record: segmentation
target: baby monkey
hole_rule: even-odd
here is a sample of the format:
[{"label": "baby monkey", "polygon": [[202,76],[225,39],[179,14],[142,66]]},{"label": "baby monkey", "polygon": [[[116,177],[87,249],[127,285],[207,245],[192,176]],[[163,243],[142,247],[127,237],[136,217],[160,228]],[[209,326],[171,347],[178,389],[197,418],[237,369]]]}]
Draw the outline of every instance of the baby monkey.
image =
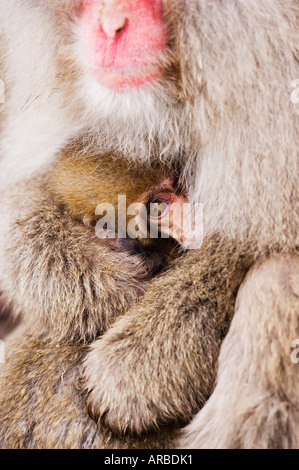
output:
[{"label": "baby monkey", "polygon": [[101,155],[81,152],[79,148],[72,146],[62,154],[53,169],[50,179],[50,189],[66,207],[71,217],[82,222],[89,228],[95,230],[98,237],[103,239],[116,251],[128,251],[133,254],[138,254],[142,261],[140,267],[140,277],[146,279],[150,278],[166,267],[169,262],[183,252],[182,246],[184,242],[183,223],[183,206],[187,201],[187,193],[179,182],[176,170],[169,174],[159,165],[150,167],[131,165],[120,156],[107,153]]},{"label": "baby monkey", "polygon": [[[78,147],[72,146],[62,153],[47,177],[33,183],[34,215],[23,215],[17,227],[29,231],[29,235],[21,238],[31,252],[30,275],[24,277],[30,282],[21,305],[28,323],[25,340],[12,346],[4,368],[0,389],[0,448],[152,448],[169,447],[178,431],[179,422],[143,437],[135,436],[122,439],[98,422],[94,409],[99,403],[96,397],[92,403],[89,399],[90,392],[101,380],[96,373],[105,374],[105,364],[99,368],[98,360],[93,351],[100,346],[102,339],[118,317],[126,318],[126,314],[145,292],[149,280],[182,252],[183,232],[178,210],[186,200],[185,192],[179,185],[175,171],[166,172],[158,165],[152,168],[131,166],[122,158],[112,154],[94,155],[90,152],[83,153]],[[92,365],[93,375],[85,374],[85,361]],[[24,259],[13,249],[16,259]],[[38,227],[32,237],[31,226]],[[15,296],[20,302],[20,296],[15,292]],[[38,191],[36,199],[35,183]],[[22,281],[13,285],[22,285]]]}]

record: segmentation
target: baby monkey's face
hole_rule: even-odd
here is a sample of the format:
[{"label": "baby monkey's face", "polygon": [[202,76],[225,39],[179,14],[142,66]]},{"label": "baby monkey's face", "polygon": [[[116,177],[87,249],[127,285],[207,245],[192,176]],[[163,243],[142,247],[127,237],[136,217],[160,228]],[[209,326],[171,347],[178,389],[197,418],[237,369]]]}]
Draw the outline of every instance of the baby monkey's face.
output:
[{"label": "baby monkey's face", "polygon": [[[175,178],[160,174],[160,179],[157,184],[140,195],[140,210],[137,209],[135,218],[141,233],[141,237],[149,243],[152,243],[156,238],[161,239],[174,239],[177,243],[182,244],[184,240],[183,223],[182,217],[183,213],[183,206],[187,199],[185,193],[179,188]],[[130,236],[130,221],[128,224],[128,233]]]},{"label": "baby monkey's face", "polygon": [[117,158],[109,154],[94,157],[89,155],[83,155],[70,150],[62,155],[54,167],[50,180],[50,188],[63,201],[72,217],[83,222],[89,228],[95,230],[99,238],[105,238],[112,248],[121,251],[127,251],[146,254],[152,257],[159,256],[167,259],[176,257],[184,240],[183,222],[182,217],[183,213],[182,208],[187,199],[186,192],[179,186],[177,177],[173,174],[168,174],[158,166],[152,168],[131,166],[123,159]]}]

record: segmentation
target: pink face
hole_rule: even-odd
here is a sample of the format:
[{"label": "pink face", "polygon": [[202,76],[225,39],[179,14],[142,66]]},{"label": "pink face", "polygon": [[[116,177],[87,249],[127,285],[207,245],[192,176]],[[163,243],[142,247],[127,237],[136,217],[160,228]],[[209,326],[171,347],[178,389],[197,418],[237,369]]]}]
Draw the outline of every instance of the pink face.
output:
[{"label": "pink face", "polygon": [[161,73],[159,65],[159,60],[165,48],[166,40],[166,29],[162,17],[162,0],[83,0],[82,12],[84,47],[88,62],[97,80],[103,85],[119,92],[134,88],[144,87],[157,79]]}]

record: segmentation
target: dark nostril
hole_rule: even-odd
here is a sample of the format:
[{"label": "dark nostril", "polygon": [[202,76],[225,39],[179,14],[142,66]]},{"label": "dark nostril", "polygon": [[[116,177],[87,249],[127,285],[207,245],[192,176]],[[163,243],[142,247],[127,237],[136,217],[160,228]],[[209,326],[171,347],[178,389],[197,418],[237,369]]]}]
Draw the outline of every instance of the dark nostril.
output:
[{"label": "dark nostril", "polygon": [[117,33],[115,34],[120,34],[125,28],[127,24],[127,19],[125,19],[124,24],[115,31]]}]

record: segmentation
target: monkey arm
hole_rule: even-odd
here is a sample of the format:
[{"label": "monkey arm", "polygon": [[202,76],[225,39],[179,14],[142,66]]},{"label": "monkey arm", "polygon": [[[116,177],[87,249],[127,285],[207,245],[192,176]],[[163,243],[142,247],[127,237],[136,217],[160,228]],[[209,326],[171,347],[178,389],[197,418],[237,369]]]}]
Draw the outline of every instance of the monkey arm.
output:
[{"label": "monkey arm", "polygon": [[298,359],[291,347],[294,340],[299,338],[298,314],[299,310],[299,255],[280,255],[271,258],[253,268],[248,275],[239,292],[236,305],[236,311],[228,334],[223,344],[219,359],[219,369],[216,388],[208,402],[184,431],[180,443],[181,448],[298,448],[299,444],[298,430],[299,416],[298,369]]},{"label": "monkey arm", "polygon": [[182,258],[165,274],[154,280],[142,299],[101,338],[94,343],[85,363],[86,386],[89,391],[89,411],[96,420],[100,419],[117,433],[128,431],[140,432],[171,422],[186,422],[203,406],[213,389],[220,345],[228,329],[234,308],[236,289],[242,280],[248,260],[240,254],[242,250],[235,250],[233,243],[216,238],[206,242],[200,250],[190,252]]},{"label": "monkey arm", "polygon": [[126,253],[115,253],[91,231],[86,229],[84,225],[73,220],[58,201],[47,191],[46,179],[38,178],[28,183],[20,184],[5,193],[1,199],[0,214],[1,223],[0,244],[0,258],[1,288],[5,302],[12,302],[15,315],[21,312],[24,320],[32,325],[32,331],[51,332],[56,339],[91,341],[104,331],[115,316],[123,314],[144,292],[144,285],[138,277],[140,273],[138,256],[131,257]]}]

